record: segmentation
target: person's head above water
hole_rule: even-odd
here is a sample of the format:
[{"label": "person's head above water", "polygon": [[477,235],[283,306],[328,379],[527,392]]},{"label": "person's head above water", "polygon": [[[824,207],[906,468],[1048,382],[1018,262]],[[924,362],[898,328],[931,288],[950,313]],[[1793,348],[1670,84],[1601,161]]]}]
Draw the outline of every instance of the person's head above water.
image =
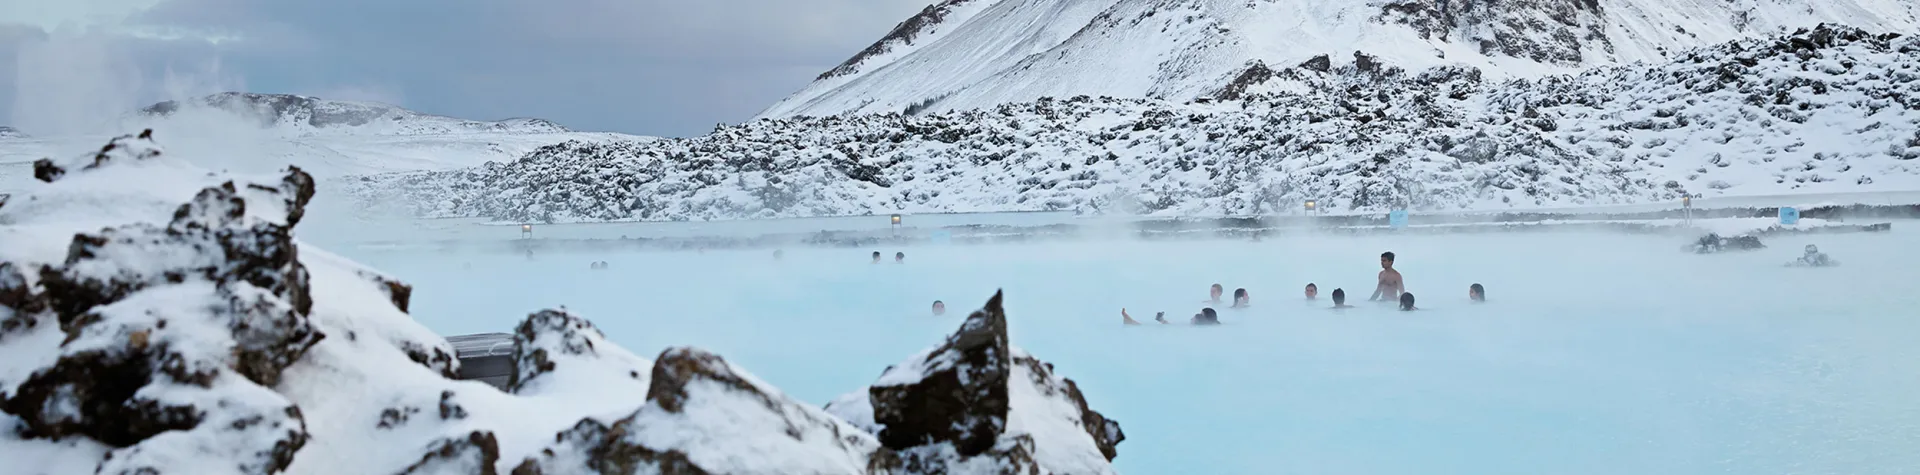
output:
[{"label": "person's head above water", "polygon": [[1237,288],[1234,293],[1234,301],[1235,305],[1244,305],[1250,302],[1250,297],[1246,289],[1242,288]]},{"label": "person's head above water", "polygon": [[1216,310],[1210,307],[1201,309],[1203,310],[1196,316],[1196,320],[1208,322],[1217,322],[1217,314]]},{"label": "person's head above water", "polygon": [[1476,302],[1485,301],[1485,290],[1481,283],[1475,283],[1470,286],[1469,296],[1471,300]]},{"label": "person's head above water", "polygon": [[1380,259],[1381,265],[1383,269],[1392,269],[1396,257],[1394,253],[1389,251],[1381,254]]},{"label": "person's head above water", "polygon": [[1221,284],[1215,283],[1210,288],[1210,298],[1213,300],[1219,300],[1223,293],[1223,288]]},{"label": "person's head above water", "polygon": [[904,252],[896,252],[895,257],[895,262],[904,262],[905,255]]},{"label": "person's head above water", "polygon": [[1305,297],[1310,300],[1317,298],[1317,287],[1314,283],[1306,284],[1304,292]]},{"label": "person's head above water", "polygon": [[1400,310],[1405,311],[1415,310],[1415,297],[1410,293],[1402,293],[1399,299],[1400,305]]},{"label": "person's head above water", "polygon": [[882,258],[882,253],[879,251],[874,251],[871,256],[873,262],[879,262]]},{"label": "person's head above water", "polygon": [[1811,255],[1819,253],[1817,246],[1812,244],[1810,244],[1804,247],[1806,254]]},{"label": "person's head above water", "polygon": [[1340,288],[1337,288],[1331,292],[1331,297],[1336,306],[1343,305],[1346,298],[1344,290]]},{"label": "person's head above water", "polygon": [[946,311],[944,303],[941,301],[937,300],[932,303],[932,310],[934,315],[943,315]]}]

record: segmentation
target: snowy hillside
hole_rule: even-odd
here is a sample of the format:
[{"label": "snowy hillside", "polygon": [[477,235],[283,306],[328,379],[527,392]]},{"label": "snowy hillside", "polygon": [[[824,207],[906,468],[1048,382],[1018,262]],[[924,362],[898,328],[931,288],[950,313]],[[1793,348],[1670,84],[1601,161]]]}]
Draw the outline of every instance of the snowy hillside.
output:
[{"label": "snowy hillside", "polygon": [[1469,66],[1482,69],[1489,78],[1528,77],[1586,66],[1663,60],[1676,51],[1743,38],[1781,34],[1822,23],[1842,24],[1874,31],[1913,32],[1920,29],[1920,4],[1907,0],[1511,0],[1497,2],[1445,0],[943,0],[902,23],[888,35],[762,113],[762,117],[954,110],[1081,95],[1182,101],[1215,95],[1250,68],[1290,66],[1320,55],[1349,58],[1357,50],[1413,72],[1436,66]]},{"label": "snowy hillside", "polygon": [[[163,102],[129,114],[112,130],[151,129],[169,138],[169,146],[204,168],[247,173],[268,173],[292,165],[320,177],[463,168],[518,157],[544,146],[572,140],[594,143],[618,140],[648,140],[652,138],[615,133],[575,132],[541,119],[514,119],[492,122],[466,120],[425,114],[385,104],[325,100],[302,96],[242,93],[223,93],[181,102]],[[10,133],[0,129],[0,193],[22,188],[30,177],[29,163],[40,158],[64,157],[110,139],[110,135],[30,136]]]},{"label": "snowy hillside", "polygon": [[[511,382],[504,391],[482,382],[460,380],[452,346],[407,315],[412,286],[293,238],[316,192],[314,177],[297,168],[259,175],[211,173],[159,147],[151,132],[115,138],[93,155],[34,164],[38,187],[0,202],[0,461],[0,474],[99,473],[209,474],[540,474],[639,473],[856,474],[976,473],[982,451],[966,451],[962,436],[1019,442],[1007,451],[992,450],[1040,473],[1108,473],[1122,435],[1119,424],[1092,409],[1073,381],[1051,373],[1052,365],[1010,348],[998,294],[938,350],[975,354],[985,342],[1013,357],[967,358],[917,381],[891,377],[890,390],[937,392],[956,370],[1001,375],[962,383],[982,396],[934,407],[882,399],[866,414],[802,403],[718,355],[695,348],[668,348],[651,361],[622,349],[586,319],[558,309],[528,315],[513,336]],[[1009,416],[1004,426],[887,442],[835,413],[882,421],[892,430],[938,430],[920,422]]]},{"label": "snowy hillside", "polygon": [[25,137],[25,134],[10,126],[0,126],[0,139],[19,138]]},{"label": "snowy hillside", "polygon": [[991,109],[910,116],[895,114],[765,120],[720,129],[705,137],[647,142],[567,143],[545,147],[515,161],[462,170],[377,176],[352,184],[360,205],[439,217],[482,217],[505,221],[686,220],[906,213],[1051,210],[1172,215],[1229,215],[1288,212],[1313,198],[1330,211],[1493,209],[1632,203],[1675,199],[1684,194],[1722,196],[1920,189],[1920,37],[1871,34],[1847,27],[1823,27],[1781,37],[1744,40],[1681,53],[1665,64],[1597,68],[1577,75],[1489,83],[1472,69],[1439,69],[1416,74],[1381,66],[1367,57],[1268,70],[1234,92],[1245,100],[1190,103],[1080,97],[1005,105]]},{"label": "snowy hillside", "polygon": [[168,120],[207,120],[223,115],[283,134],[294,135],[432,135],[471,133],[509,134],[544,134],[568,132],[566,128],[546,120],[521,118],[496,121],[477,121],[425,114],[391,105],[367,102],[336,101],[298,95],[228,92],[182,101],[165,101],[142,109],[132,119],[143,125],[163,125]]}]

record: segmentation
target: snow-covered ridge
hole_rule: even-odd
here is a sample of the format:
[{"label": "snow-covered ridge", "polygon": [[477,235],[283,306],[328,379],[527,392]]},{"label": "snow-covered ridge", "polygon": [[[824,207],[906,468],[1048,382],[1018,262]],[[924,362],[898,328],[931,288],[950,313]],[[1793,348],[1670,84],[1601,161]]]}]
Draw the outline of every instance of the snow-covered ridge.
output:
[{"label": "snow-covered ridge", "polygon": [[260,127],[296,135],[329,134],[368,135],[430,135],[472,133],[517,134],[561,133],[570,131],[555,123],[540,119],[520,118],[497,121],[477,121],[425,114],[391,105],[370,102],[336,101],[298,95],[227,92],[180,101],[165,101],[143,109],[137,114],[143,118],[162,118],[208,112],[229,114]]},{"label": "snow-covered ridge", "polygon": [[10,126],[0,126],[0,139],[15,138],[22,138],[26,136],[25,134]]},{"label": "snow-covered ridge", "polygon": [[717,130],[706,137],[648,142],[566,143],[545,147],[514,161],[455,171],[383,175],[355,182],[351,191],[362,205],[434,217],[478,217],[517,222],[728,219],[905,213],[1071,210],[1083,212],[1221,216],[1289,212],[1311,198],[1328,211],[1511,209],[1665,201],[1684,195],[1725,196],[1920,189],[1920,53],[1920,38],[1825,26],[1780,37],[1742,40],[1681,53],[1665,63],[1598,68],[1574,75],[1488,83],[1473,69],[1439,68],[1413,74],[1366,57],[1319,58],[1254,74],[1236,93],[1244,100],[1186,104],[1147,100],[1078,97],[917,116],[886,114],[761,120]]},{"label": "snow-covered ridge", "polygon": [[[364,473],[437,474],[554,474],[663,473],[824,474],[1004,473],[940,450],[906,453],[821,407],[799,402],[716,354],[693,348],[669,348],[648,362],[611,343],[587,320],[558,309],[534,313],[519,326],[513,339],[514,379],[505,392],[485,383],[452,379],[460,369],[450,344],[406,315],[409,285],[292,238],[316,190],[314,178],[296,168],[259,176],[206,173],[159,148],[149,132],[117,138],[93,155],[34,164],[41,185],[0,205],[0,461],[0,473],[309,474]],[[920,419],[1013,414],[1005,429],[1031,428],[1016,437],[1035,473],[1108,473],[1119,426],[1090,409],[1073,384],[1022,353],[1013,357],[966,362],[1003,375],[996,399],[917,410],[888,409],[887,415]],[[997,295],[940,349],[986,341],[1008,349],[1004,313]],[[921,444],[947,447],[953,440],[934,438]]]},{"label": "snow-covered ridge", "polygon": [[1905,0],[1507,0],[955,0],[935,4],[816,81],[763,111],[761,118],[986,108],[1001,104],[1080,95],[1183,101],[1212,96],[1248,64],[1292,65],[1316,56],[1346,57],[1360,51],[1410,71],[1463,66],[1481,69],[1491,78],[1529,77],[1600,65],[1666,60],[1672,52],[1755,36],[1778,35],[1828,22],[1879,31],[1920,32],[1920,4]]}]

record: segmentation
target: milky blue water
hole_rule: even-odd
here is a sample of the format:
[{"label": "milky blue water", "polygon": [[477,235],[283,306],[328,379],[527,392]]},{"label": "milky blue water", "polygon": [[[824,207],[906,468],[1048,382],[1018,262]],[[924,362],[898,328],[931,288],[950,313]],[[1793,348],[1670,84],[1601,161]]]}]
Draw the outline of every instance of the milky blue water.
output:
[{"label": "milky blue water", "polygon": [[[1688,237],[1534,233],[1439,236],[1303,237],[1248,241],[1100,242],[886,248],[887,264],[868,264],[869,249],[790,249],[776,262],[768,251],[510,255],[337,250],[415,283],[413,315],[443,334],[506,331],[536,309],[562,306],[594,320],[612,339],[645,356],[677,344],[713,349],[802,400],[821,403],[870,383],[885,367],[937,342],[997,289],[1005,289],[1013,340],[1079,383],[1094,408],[1121,422],[1127,435],[1115,465],[1127,473],[1498,474],[1888,474],[1920,471],[1920,292],[1912,268],[1920,259],[1913,223],[1899,223],[1895,232],[1771,239],[1763,252],[1706,256],[1680,253]],[[1422,311],[1400,312],[1369,304],[1341,312],[1328,310],[1327,293],[1342,286],[1356,302],[1371,291],[1380,251],[1393,250]],[[1144,321],[1158,310],[1181,322],[1200,308],[1210,283],[1250,289],[1253,308],[1223,311],[1221,327],[1120,326],[1122,306]],[[1806,243],[1816,243],[1845,265],[1828,269],[1782,268]],[[1470,304],[1466,288],[1475,281],[1488,286],[1490,303]],[[1318,283],[1321,301],[1303,301],[1301,286]],[[952,309],[942,318],[928,312],[937,298]],[[895,250],[909,254],[905,265],[890,263]],[[593,260],[609,261],[610,270],[588,270]]]}]

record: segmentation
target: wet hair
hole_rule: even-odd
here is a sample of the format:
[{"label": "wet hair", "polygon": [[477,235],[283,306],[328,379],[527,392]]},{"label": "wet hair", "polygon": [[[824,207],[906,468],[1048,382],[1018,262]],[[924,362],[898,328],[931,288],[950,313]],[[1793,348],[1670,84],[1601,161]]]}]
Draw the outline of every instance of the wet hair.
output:
[{"label": "wet hair", "polygon": [[1332,291],[1331,296],[1332,300],[1337,304],[1341,304],[1345,302],[1346,296],[1344,290],[1340,288],[1337,288]]},{"label": "wet hair", "polygon": [[935,306],[944,306],[944,305],[943,301],[937,300],[933,302],[934,307]]},{"label": "wet hair", "polygon": [[1247,290],[1243,288],[1237,288],[1233,294],[1235,299],[1247,298],[1248,294]]},{"label": "wet hair", "polygon": [[895,258],[898,259],[903,259],[905,256],[904,252],[896,252],[895,254]]},{"label": "wet hair", "polygon": [[1413,310],[1415,303],[1415,297],[1410,293],[1402,293],[1399,299],[1401,310]]},{"label": "wet hair", "polygon": [[1317,290],[1317,288],[1316,284],[1312,283],[1308,283],[1305,287],[1310,289],[1314,289]]},{"label": "wet hair", "polygon": [[1474,300],[1484,300],[1485,296],[1485,290],[1481,283],[1475,283],[1470,286],[1470,290],[1474,295]]},{"label": "wet hair", "polygon": [[1215,283],[1210,286],[1210,291],[1213,290],[1223,290],[1223,286],[1221,284]]},{"label": "wet hair", "polygon": [[1396,256],[1393,252],[1389,251],[1390,252],[1385,252],[1381,254],[1381,258],[1389,262],[1392,262],[1396,260]]},{"label": "wet hair", "polygon": [[1217,313],[1212,307],[1208,307],[1202,309],[1201,314],[1203,315],[1209,320],[1213,320],[1217,321]]},{"label": "wet hair", "polygon": [[880,251],[875,251],[872,253],[872,257],[878,259],[876,258],[881,258],[882,254]]}]

